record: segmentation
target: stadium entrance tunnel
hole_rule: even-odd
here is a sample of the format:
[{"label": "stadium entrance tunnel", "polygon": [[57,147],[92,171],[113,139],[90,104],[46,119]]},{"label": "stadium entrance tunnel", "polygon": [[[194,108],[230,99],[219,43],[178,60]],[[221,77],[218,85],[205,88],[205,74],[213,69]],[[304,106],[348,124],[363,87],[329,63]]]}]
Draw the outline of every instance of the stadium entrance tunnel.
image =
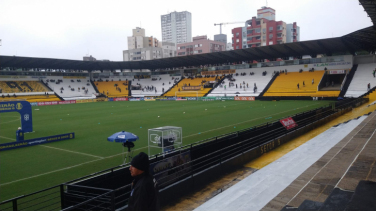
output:
[{"label": "stadium entrance tunnel", "polygon": [[13,112],[18,112],[21,116],[21,123],[22,131],[25,132],[31,132],[33,131],[32,118],[32,112],[31,105],[29,102],[25,101],[10,101],[6,102],[0,102],[0,113]]}]

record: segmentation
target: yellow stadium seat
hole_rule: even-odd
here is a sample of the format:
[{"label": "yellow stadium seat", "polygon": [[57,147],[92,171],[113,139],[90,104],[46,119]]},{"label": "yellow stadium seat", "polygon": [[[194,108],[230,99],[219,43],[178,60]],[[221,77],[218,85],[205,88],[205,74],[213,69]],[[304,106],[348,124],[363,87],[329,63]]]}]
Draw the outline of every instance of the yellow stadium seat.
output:
[{"label": "yellow stadium seat", "polygon": [[[7,81],[0,81],[0,87],[2,91],[2,93],[15,93],[34,92],[46,92],[50,91],[44,85],[38,81],[8,81],[8,83],[7,85]],[[8,84],[10,83],[10,84],[15,87],[10,87]]]}]

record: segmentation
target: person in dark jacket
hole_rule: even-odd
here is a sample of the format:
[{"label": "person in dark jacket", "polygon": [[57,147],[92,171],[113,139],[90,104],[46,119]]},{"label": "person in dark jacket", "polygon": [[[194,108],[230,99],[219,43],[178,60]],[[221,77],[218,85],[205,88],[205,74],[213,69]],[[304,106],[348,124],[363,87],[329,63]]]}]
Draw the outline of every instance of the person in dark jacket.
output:
[{"label": "person in dark jacket", "polygon": [[157,183],[155,179],[149,174],[149,159],[147,154],[141,152],[133,158],[131,162],[130,170],[131,176],[135,179],[132,183],[131,192],[128,204],[128,211],[155,211],[159,210],[158,194]]}]

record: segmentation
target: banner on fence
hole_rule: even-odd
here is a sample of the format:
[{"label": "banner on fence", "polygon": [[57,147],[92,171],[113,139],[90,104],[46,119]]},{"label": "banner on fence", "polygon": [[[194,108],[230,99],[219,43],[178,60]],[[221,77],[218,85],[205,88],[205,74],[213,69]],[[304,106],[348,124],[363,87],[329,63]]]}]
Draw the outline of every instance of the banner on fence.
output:
[{"label": "banner on fence", "polygon": [[232,74],[236,72],[236,70],[235,69],[232,69],[228,70],[224,70],[208,71],[203,71],[202,70],[201,75],[215,75],[228,74]]},{"label": "banner on fence", "polygon": [[216,99],[216,97],[201,97],[201,100],[204,101],[215,101]]},{"label": "banner on fence", "polygon": [[144,97],[144,101],[155,101],[157,100],[152,97]]},{"label": "banner on fence", "polygon": [[216,97],[216,100],[234,100],[234,97]]},{"label": "banner on fence", "polygon": [[65,140],[75,138],[75,133],[65,133],[67,134],[63,134],[57,135],[44,137],[27,140],[16,142],[10,142],[2,144],[0,144],[0,151],[9,150],[24,147],[32,146],[41,144],[48,143]]},{"label": "banner on fence", "polygon": [[285,119],[280,120],[281,124],[288,130],[297,126],[296,122],[290,117]]},{"label": "banner on fence", "polygon": [[255,101],[255,97],[234,97],[234,100],[237,101]]},{"label": "banner on fence", "polygon": [[190,90],[201,90],[201,86],[183,86],[182,89],[183,91]]},{"label": "banner on fence", "polygon": [[184,97],[180,97],[176,98],[176,101],[186,101],[188,100]]},{"label": "banner on fence", "polygon": [[160,184],[166,184],[167,181],[170,185],[172,183],[179,178],[180,175],[184,175],[189,172],[191,167],[189,163],[191,159],[190,151],[188,151],[165,159],[161,161],[154,163],[150,165],[150,172]]},{"label": "banner on fence", "polygon": [[191,100],[197,100],[197,97],[187,97],[186,99],[190,101]]},{"label": "banner on fence", "polygon": [[128,101],[128,98],[113,98],[113,101]]}]

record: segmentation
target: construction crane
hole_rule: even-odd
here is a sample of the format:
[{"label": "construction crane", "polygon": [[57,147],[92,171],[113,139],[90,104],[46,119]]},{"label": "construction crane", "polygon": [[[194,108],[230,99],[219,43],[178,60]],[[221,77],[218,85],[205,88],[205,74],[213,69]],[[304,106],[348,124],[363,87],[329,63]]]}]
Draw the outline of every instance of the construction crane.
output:
[{"label": "construction crane", "polygon": [[220,34],[222,34],[222,25],[232,24],[243,23],[245,22],[227,22],[229,23],[224,23],[214,24],[214,26],[215,26],[219,25],[220,27]]}]

